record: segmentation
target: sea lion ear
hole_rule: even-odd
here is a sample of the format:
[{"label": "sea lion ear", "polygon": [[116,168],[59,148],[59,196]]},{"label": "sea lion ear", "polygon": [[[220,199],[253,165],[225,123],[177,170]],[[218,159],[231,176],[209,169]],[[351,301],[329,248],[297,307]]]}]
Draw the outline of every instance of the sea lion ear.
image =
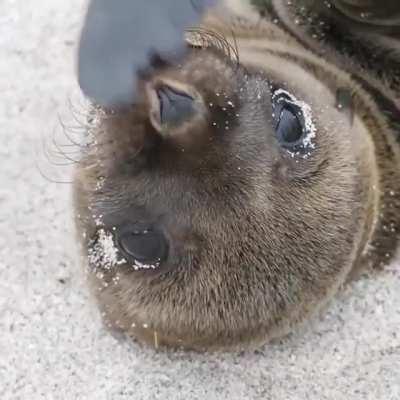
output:
[{"label": "sea lion ear", "polygon": [[191,85],[170,79],[159,78],[155,81],[149,83],[146,87],[146,94],[149,107],[149,118],[152,125],[159,134],[165,138],[174,136],[186,131],[189,125],[195,122],[204,115],[204,109],[202,97],[196,89]]},{"label": "sea lion ear", "polygon": [[399,25],[400,21],[400,4],[399,0],[385,0],[384,2],[377,0],[333,0],[333,6],[341,12],[345,16],[351,20],[356,21],[364,25],[366,24],[372,26],[390,26],[394,27]]}]

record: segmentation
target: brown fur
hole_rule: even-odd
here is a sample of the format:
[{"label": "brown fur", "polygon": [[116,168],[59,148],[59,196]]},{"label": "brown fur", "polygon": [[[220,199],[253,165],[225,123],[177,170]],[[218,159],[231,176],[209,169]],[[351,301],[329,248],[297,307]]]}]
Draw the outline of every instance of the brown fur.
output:
[{"label": "brown fur", "polygon": [[[249,9],[239,16],[215,10],[206,18],[203,28],[221,33],[230,44],[204,30],[189,32],[188,41],[203,48],[192,49],[179,68],[161,64],[155,74],[143,78],[143,96],[132,110],[119,112],[94,109],[93,140],[80,164],[75,177],[75,200],[78,231],[87,250],[99,228],[112,232],[113,227],[127,220],[157,221],[170,238],[171,252],[167,262],[154,271],[134,271],[128,264],[104,270],[101,265],[89,265],[89,278],[107,324],[156,346],[167,345],[198,349],[234,348],[260,344],[285,334],[326,303],[344,282],[355,265],[361,264],[374,245],[374,263],[386,261],[395,251],[400,225],[400,152],[389,123],[371,94],[349,74],[305,48],[297,39],[267,20],[261,20]],[[276,82],[311,106],[317,130],[314,148],[307,157],[291,156],[275,140],[271,117],[271,82]],[[162,140],[151,118],[152,101],[147,88],[159,81],[173,82],[198,94],[204,106],[199,118],[188,122],[182,132],[171,131]],[[336,107],[336,92],[344,86],[353,94],[352,116]],[[236,10],[231,0],[229,10]]]}]

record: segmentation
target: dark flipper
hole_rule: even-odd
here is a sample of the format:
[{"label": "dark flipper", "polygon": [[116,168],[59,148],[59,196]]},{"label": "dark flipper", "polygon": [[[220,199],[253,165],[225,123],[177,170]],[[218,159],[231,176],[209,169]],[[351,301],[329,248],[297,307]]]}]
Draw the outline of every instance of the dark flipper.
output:
[{"label": "dark flipper", "polygon": [[149,67],[149,59],[152,55],[157,54],[171,61],[178,59],[185,50],[183,35],[185,28],[197,24],[205,8],[213,4],[217,0],[91,0],[82,32],[78,58],[78,73],[79,83],[84,94],[95,102],[105,106],[125,106],[134,102],[136,97],[136,74],[138,70]]}]

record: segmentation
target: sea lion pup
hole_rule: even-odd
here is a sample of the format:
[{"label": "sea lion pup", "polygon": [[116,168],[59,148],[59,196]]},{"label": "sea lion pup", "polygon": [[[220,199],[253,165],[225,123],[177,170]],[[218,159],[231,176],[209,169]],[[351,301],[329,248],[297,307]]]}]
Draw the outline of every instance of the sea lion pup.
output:
[{"label": "sea lion pup", "polygon": [[369,252],[376,254],[376,262],[387,261],[394,251],[400,227],[400,151],[395,139],[395,126],[385,114],[385,106],[376,101],[376,88],[387,83],[374,76],[363,76],[369,86],[309,48],[280,24],[274,8],[263,8],[263,19],[251,5],[230,1],[209,13],[202,27],[188,32],[189,52],[178,67],[156,58],[151,69],[140,76],[140,97],[137,104],[128,110],[114,111],[93,107],[91,139],[76,172],[74,187],[78,231],[87,257],[89,278],[107,324],[139,339],[156,345],[181,346],[195,350],[233,349],[257,346],[287,333],[326,303]]}]

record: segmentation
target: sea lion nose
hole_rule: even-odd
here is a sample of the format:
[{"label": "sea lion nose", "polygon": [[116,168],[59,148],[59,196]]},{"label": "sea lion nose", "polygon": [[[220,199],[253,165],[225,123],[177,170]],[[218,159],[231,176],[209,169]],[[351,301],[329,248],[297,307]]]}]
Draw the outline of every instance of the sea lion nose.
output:
[{"label": "sea lion nose", "polygon": [[195,113],[194,100],[190,95],[178,91],[167,86],[162,86],[156,90],[160,106],[160,119],[161,125],[175,126],[180,124],[191,117]]},{"label": "sea lion nose", "polygon": [[151,228],[147,229],[133,225],[128,225],[116,229],[115,233],[117,246],[124,257],[129,262],[136,265],[158,266],[163,261],[167,258],[168,250],[168,244],[166,238],[162,233]]}]

